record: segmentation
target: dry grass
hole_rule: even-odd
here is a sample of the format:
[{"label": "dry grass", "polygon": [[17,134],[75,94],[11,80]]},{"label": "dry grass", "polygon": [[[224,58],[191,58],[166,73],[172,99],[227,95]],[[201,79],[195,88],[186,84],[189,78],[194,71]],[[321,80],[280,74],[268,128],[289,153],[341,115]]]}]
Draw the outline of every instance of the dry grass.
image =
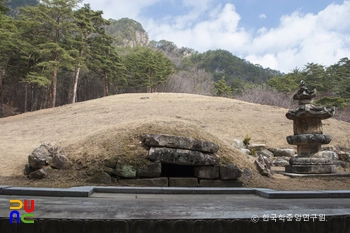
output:
[{"label": "dry grass", "polygon": [[[234,162],[241,168],[250,168],[254,171],[251,179],[243,180],[245,186],[254,187],[265,187],[277,189],[350,189],[350,178],[327,178],[293,179],[276,174],[273,178],[261,177],[254,169],[253,160],[230,146],[234,138],[243,139],[247,133],[252,137],[252,143],[265,143],[270,147],[291,147],[285,140],[286,136],[292,134],[292,122],[286,119],[285,115],[287,109],[248,103],[232,99],[184,94],[170,94],[156,93],[154,94],[132,94],[118,95],[56,108],[39,111],[6,118],[0,120],[0,185],[12,185],[65,187],[77,185],[86,185],[85,180],[89,171],[100,166],[104,160],[118,155],[118,159],[125,160],[136,165],[146,162],[144,158],[146,152],[140,143],[140,135],[147,133],[163,133],[187,136],[214,141],[219,144],[221,149],[218,153],[222,163]],[[28,154],[43,142],[49,142],[63,147],[68,156],[75,162],[75,169],[65,172],[54,170],[47,179],[40,181],[30,181],[21,175],[23,166],[27,161]],[[350,147],[350,123],[329,119],[324,122],[324,132],[333,136],[332,145]],[[139,99],[147,95],[150,99]]]}]

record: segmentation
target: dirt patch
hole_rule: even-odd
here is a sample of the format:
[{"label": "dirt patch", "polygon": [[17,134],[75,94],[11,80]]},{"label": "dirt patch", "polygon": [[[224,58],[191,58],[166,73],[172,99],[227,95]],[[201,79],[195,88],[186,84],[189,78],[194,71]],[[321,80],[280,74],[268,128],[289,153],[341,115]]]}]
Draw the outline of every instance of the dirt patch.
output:
[{"label": "dirt patch", "polygon": [[[129,94],[112,96],[100,99],[29,113],[7,118],[0,119],[0,184],[5,185],[44,186],[65,187],[77,185],[84,185],[85,173],[74,170],[63,173],[55,169],[47,180],[39,181],[30,181],[20,175],[30,152],[44,142],[48,142],[64,147],[68,155],[72,160],[80,162],[80,169],[86,168],[90,169],[98,164],[94,161],[99,161],[103,158],[107,158],[117,151],[125,158],[134,163],[139,163],[144,160],[134,159],[144,156],[144,149],[140,144],[140,133],[165,133],[210,140],[219,143],[221,147],[220,153],[223,163],[232,161],[240,167],[253,167],[253,161],[230,146],[234,138],[243,139],[248,133],[254,143],[266,143],[268,147],[293,147],[288,145],[285,138],[293,133],[292,122],[285,117],[287,109],[248,103],[232,99],[183,94],[177,94],[155,93],[156,94]],[[278,189],[350,189],[350,178],[289,178],[277,174],[272,178],[262,177],[254,170],[252,179],[242,181],[246,187],[264,187]],[[329,119],[324,122],[324,133],[332,135],[333,139],[331,145],[346,147],[350,147],[350,123]],[[150,99],[140,99],[147,95]]]}]

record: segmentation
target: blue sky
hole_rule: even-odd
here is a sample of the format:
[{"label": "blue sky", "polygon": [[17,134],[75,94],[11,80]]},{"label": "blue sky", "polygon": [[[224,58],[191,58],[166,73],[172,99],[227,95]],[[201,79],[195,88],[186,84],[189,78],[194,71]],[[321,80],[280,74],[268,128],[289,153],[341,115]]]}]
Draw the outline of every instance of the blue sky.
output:
[{"label": "blue sky", "polygon": [[119,19],[125,17],[134,19],[141,23],[148,33],[151,40],[159,40],[163,39],[171,41],[180,47],[189,47],[201,52],[218,49],[225,49],[240,57],[253,63],[287,72],[297,67],[302,68],[308,63],[313,62],[328,66],[335,63],[341,58],[350,56],[350,0],[263,0],[138,0],[85,0],[85,3],[90,3],[92,8],[96,10],[103,10],[105,18]]}]

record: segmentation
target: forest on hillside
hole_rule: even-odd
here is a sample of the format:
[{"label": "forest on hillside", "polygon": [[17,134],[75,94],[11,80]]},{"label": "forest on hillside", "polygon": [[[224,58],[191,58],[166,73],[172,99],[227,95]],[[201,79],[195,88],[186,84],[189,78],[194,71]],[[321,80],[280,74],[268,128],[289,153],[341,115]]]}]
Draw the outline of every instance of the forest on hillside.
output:
[{"label": "forest on hillside", "polygon": [[298,88],[300,80],[305,80],[310,88],[316,88],[319,93],[317,104],[337,107],[337,118],[349,121],[350,79],[350,62],[348,58],[343,58],[336,64],[326,67],[319,64],[309,63],[302,68],[297,68],[287,74],[251,63],[232,54],[228,51],[219,49],[200,53],[190,48],[179,48],[172,42],[164,40],[158,41],[150,41],[146,32],[140,23],[134,20],[125,18],[117,20],[111,19],[107,20],[102,17],[103,12],[92,10],[88,4],[78,7],[82,0],[43,0],[38,3],[32,0],[0,0],[0,117],[4,117],[30,111],[93,99],[114,94],[140,92],[174,92],[224,96],[262,104],[274,105],[288,108],[292,106],[291,96]]}]

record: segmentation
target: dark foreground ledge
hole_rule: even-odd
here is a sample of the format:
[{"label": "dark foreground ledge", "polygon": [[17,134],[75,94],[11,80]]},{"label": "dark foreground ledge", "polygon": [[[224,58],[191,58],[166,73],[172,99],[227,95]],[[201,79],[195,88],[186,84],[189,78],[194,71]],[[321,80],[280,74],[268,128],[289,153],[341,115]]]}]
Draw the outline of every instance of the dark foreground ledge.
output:
[{"label": "dark foreground ledge", "polygon": [[238,219],[234,220],[230,219],[216,219],[205,220],[201,219],[193,220],[93,220],[89,219],[83,220],[51,219],[37,219],[34,224],[9,224],[9,219],[4,218],[0,220],[0,232],[3,233],[68,233],[155,233],[244,233],[286,233],[293,232],[297,233],[301,232],[306,233],[324,233],[328,232],[337,233],[345,233],[349,232],[350,226],[350,216],[335,216],[328,217],[323,221],[297,221],[294,219],[293,221],[269,220],[270,221],[259,220],[256,222],[249,219]]}]

